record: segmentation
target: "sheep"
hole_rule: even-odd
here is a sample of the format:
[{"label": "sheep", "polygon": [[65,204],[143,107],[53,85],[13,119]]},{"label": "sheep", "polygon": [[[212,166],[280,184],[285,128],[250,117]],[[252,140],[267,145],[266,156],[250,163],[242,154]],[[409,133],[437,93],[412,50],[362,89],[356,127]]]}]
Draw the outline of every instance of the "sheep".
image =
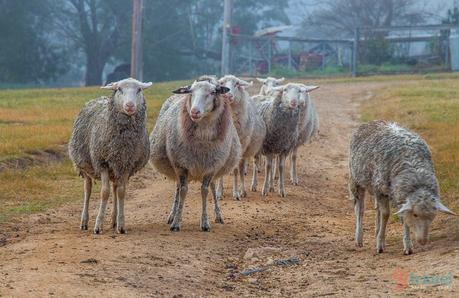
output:
[{"label": "sheep", "polygon": [[225,87],[212,84],[207,81],[196,81],[190,86],[182,87],[172,92],[176,95],[169,98],[162,107],[154,129],[150,136],[150,161],[156,169],[167,177],[176,181],[176,188],[173,206],[168,219],[171,231],[180,231],[184,203],[188,188],[188,180],[202,180],[201,192],[202,204],[201,231],[210,231],[210,226],[207,213],[207,198],[209,185],[214,196],[215,203],[216,222],[223,223],[219,202],[216,198],[214,181],[233,170],[241,158],[241,145],[232,119],[231,108],[225,99],[220,95],[230,91]]},{"label": "sheep", "polygon": [[310,141],[313,136],[317,133],[319,126],[319,120],[317,112],[314,104],[310,97],[309,92],[310,92],[319,88],[318,86],[309,86],[302,84],[297,84],[301,89],[301,93],[298,106],[300,111],[298,125],[298,138],[295,147],[292,151],[290,158],[291,158],[291,170],[290,172],[291,176],[291,180],[294,185],[298,185],[298,180],[296,163],[297,157],[297,151],[300,146]]},{"label": "sheep", "polygon": [[[277,78],[270,77],[265,78],[267,79],[257,78],[258,81],[262,83],[261,89],[260,90],[259,95],[264,95],[264,96],[268,95],[273,95],[272,88],[276,87],[277,86],[285,80],[285,78],[275,79]],[[257,99],[261,99],[261,97],[256,97]]]},{"label": "sheep", "polygon": [[81,111],[76,119],[69,144],[69,155],[79,173],[84,179],[84,201],[80,227],[83,231],[88,229],[88,205],[94,179],[101,180],[101,202],[94,229],[95,234],[101,233],[107,204],[110,193],[110,181],[112,182],[114,196],[112,218],[112,226],[118,233],[125,234],[124,207],[125,194],[129,178],[145,166],[148,161],[150,151],[146,126],[147,114],[143,90],[150,87],[152,83],[143,83],[131,78],[112,83],[100,88],[114,90],[111,98],[103,97],[88,102]]},{"label": "sheep", "polygon": [[383,121],[374,121],[359,126],[351,138],[349,168],[350,172],[349,181],[350,196],[354,203],[356,218],[355,240],[357,246],[363,246],[363,223],[365,190],[375,196],[375,202],[377,206],[376,227],[376,253],[382,253],[385,248],[385,234],[387,222],[390,214],[390,203],[399,209],[396,213],[401,219],[404,229],[403,243],[404,247],[403,252],[407,255],[413,253],[412,243],[410,239],[410,230],[414,230],[415,238],[419,244],[424,245],[428,239],[429,226],[435,217],[438,211],[454,215],[440,200],[439,189],[430,150],[425,141],[418,135],[396,124]]},{"label": "sheep", "polygon": [[[247,82],[232,75],[226,75],[218,81],[220,85],[229,88],[230,91],[224,95],[231,101],[231,106],[233,114],[233,119],[240,141],[242,149],[242,156],[238,168],[234,169],[233,178],[233,197],[238,200],[242,197],[246,197],[247,195],[245,188],[244,174],[246,161],[250,158],[254,158],[254,172],[252,180],[251,190],[256,192],[256,174],[255,157],[259,152],[266,134],[266,128],[263,120],[257,111],[256,105],[251,99],[245,88],[252,85],[252,83]],[[217,195],[221,198],[223,190],[223,176],[220,180]],[[238,173],[241,181],[240,191],[238,190]]]},{"label": "sheep", "polygon": [[265,197],[268,193],[268,187],[273,185],[273,181],[272,162],[274,157],[278,154],[280,179],[279,186],[279,192],[282,198],[286,196],[284,181],[285,157],[293,150],[298,136],[298,121],[299,117],[298,100],[301,92],[301,88],[295,84],[290,83],[283,86],[274,87],[272,91],[277,92],[276,96],[270,99],[260,102],[258,106],[259,112],[262,116],[266,125],[267,132],[263,144],[261,153],[266,156],[265,173],[265,179],[262,194]]}]

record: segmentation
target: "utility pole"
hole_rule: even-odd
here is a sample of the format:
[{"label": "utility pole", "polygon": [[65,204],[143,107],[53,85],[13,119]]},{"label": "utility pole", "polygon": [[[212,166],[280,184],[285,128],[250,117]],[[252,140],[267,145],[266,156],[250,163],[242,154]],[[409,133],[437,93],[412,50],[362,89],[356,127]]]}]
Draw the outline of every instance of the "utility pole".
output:
[{"label": "utility pole", "polygon": [[142,34],[143,28],[142,24],[143,10],[143,0],[132,0],[133,2],[132,28],[131,58],[131,77],[137,79],[141,81],[143,80],[143,57]]},{"label": "utility pole", "polygon": [[231,23],[233,4],[233,0],[224,0],[224,19],[223,28],[222,49],[221,68],[221,72],[222,76],[230,73],[230,51],[231,29],[232,25]]}]

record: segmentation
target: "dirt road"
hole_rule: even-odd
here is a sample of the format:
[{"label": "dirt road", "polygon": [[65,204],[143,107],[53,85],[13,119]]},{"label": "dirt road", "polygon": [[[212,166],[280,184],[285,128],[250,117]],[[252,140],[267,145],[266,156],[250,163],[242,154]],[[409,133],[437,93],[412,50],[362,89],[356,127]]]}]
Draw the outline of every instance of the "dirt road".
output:
[{"label": "dirt road", "polygon": [[[390,295],[398,295],[459,297],[457,280],[447,289],[429,286],[424,289],[405,287],[411,274],[418,276],[432,275],[441,276],[451,274],[456,280],[459,275],[459,239],[449,239],[444,227],[458,219],[440,216],[436,219],[431,238],[432,242],[425,247],[415,249],[415,255],[402,256],[401,223],[389,223],[386,253],[375,255],[374,212],[369,199],[366,205],[364,248],[355,248],[353,241],[354,219],[352,205],[348,198],[346,182],[347,172],[347,146],[350,133],[357,124],[359,103],[387,83],[328,84],[313,94],[321,117],[320,138],[300,151],[299,168],[300,186],[287,185],[288,197],[283,199],[275,193],[264,199],[257,193],[249,193],[249,197],[241,201],[234,201],[227,193],[222,203],[225,225],[213,224],[211,233],[200,232],[199,225],[201,203],[198,183],[191,185],[186,204],[182,232],[172,233],[166,223],[174,188],[171,182],[165,180],[151,169],[147,169],[131,183],[126,208],[127,235],[116,235],[106,222],[104,234],[95,236],[89,231],[79,231],[80,202],[47,213],[24,218],[18,223],[0,227],[7,236],[0,245],[0,292],[0,296],[56,296],[60,297],[81,296],[153,296],[181,297],[220,296],[285,296],[289,297],[320,296],[384,297]],[[93,194],[90,211],[90,225],[94,224],[98,203],[97,194]],[[256,269],[265,271],[248,274]]]}]

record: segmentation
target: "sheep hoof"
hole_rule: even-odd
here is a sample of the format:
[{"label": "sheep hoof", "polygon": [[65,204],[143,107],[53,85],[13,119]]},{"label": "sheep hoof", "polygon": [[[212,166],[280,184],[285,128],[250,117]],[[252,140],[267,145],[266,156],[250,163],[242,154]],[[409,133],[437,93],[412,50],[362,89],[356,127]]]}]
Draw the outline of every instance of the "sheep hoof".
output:
[{"label": "sheep hoof", "polygon": [[88,225],[86,224],[82,224],[80,227],[81,230],[88,230]]},{"label": "sheep hoof", "polygon": [[269,190],[269,192],[274,192],[275,191],[274,187],[270,187]]},{"label": "sheep hoof", "polygon": [[294,186],[298,186],[299,184],[297,180],[293,180],[291,181]]},{"label": "sheep hoof", "polygon": [[116,229],[117,225],[116,221],[113,221],[112,224],[112,228],[115,229]]},{"label": "sheep hoof", "polygon": [[404,255],[409,255],[413,254],[413,252],[412,248],[409,248],[404,250]]},{"label": "sheep hoof", "polygon": [[385,250],[381,247],[379,248],[377,248],[377,253],[380,254],[378,253],[383,253],[384,251]]},{"label": "sheep hoof", "polygon": [[216,217],[215,222],[220,224],[224,224],[224,221],[222,217]]},{"label": "sheep hoof", "polygon": [[102,229],[98,227],[94,229],[94,234],[101,234],[102,233]]},{"label": "sheep hoof", "polygon": [[201,230],[205,232],[209,232],[210,230],[210,226],[206,225],[207,226],[203,226],[202,225]]},{"label": "sheep hoof", "polygon": [[180,231],[180,227],[176,226],[172,226],[171,228],[170,226],[170,230],[173,232],[179,232]]},{"label": "sheep hoof", "polygon": [[240,192],[240,196],[243,198],[247,197],[247,192],[244,190]]},{"label": "sheep hoof", "polygon": [[285,198],[287,195],[285,191],[282,191],[279,193],[282,198]]},{"label": "sheep hoof", "polygon": [[257,187],[256,186],[252,186],[251,189],[252,192],[256,192],[257,191]]},{"label": "sheep hoof", "polygon": [[122,227],[117,229],[117,233],[121,234],[125,234],[126,232],[124,228]]},{"label": "sheep hoof", "polygon": [[355,243],[357,247],[363,247],[363,242],[358,241]]}]

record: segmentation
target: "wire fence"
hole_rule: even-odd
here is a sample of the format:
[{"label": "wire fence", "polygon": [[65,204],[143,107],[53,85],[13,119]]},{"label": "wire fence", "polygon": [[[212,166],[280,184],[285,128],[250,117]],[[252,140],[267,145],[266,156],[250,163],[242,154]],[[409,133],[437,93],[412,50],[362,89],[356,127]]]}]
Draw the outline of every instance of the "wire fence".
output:
[{"label": "wire fence", "polygon": [[237,75],[247,76],[266,75],[292,77],[349,76],[359,76],[379,74],[420,73],[442,71],[459,70],[459,31],[456,35],[457,25],[428,25],[426,26],[407,26],[375,28],[357,28],[353,38],[333,39],[308,39],[278,36],[274,35],[259,37],[235,34],[231,35],[231,50],[229,71]]}]

